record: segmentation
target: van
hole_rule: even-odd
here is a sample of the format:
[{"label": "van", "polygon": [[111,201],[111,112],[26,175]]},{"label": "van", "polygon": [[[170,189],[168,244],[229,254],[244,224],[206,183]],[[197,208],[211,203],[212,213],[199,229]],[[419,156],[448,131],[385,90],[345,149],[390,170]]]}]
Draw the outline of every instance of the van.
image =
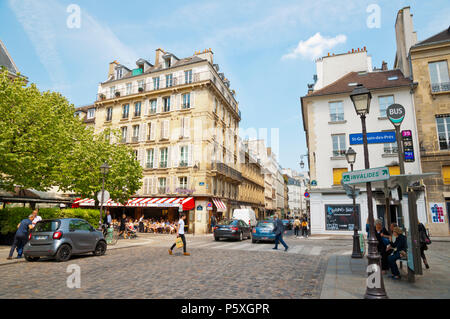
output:
[{"label": "van", "polygon": [[255,227],[257,223],[256,216],[255,212],[251,209],[247,209],[235,209],[233,212],[233,219],[238,219],[242,220],[250,226],[253,227]]}]

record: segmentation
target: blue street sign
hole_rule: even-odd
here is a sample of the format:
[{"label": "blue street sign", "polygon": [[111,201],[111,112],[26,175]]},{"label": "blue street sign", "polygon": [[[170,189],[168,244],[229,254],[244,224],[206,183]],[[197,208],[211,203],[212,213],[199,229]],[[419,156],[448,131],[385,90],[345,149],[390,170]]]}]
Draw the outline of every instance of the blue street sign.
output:
[{"label": "blue street sign", "polygon": [[[367,133],[367,138],[368,144],[385,143],[392,143],[396,142],[396,139],[395,132],[373,132],[371,133]],[[364,144],[363,143],[363,135],[361,134],[350,134],[349,137],[350,141],[350,145]]]}]

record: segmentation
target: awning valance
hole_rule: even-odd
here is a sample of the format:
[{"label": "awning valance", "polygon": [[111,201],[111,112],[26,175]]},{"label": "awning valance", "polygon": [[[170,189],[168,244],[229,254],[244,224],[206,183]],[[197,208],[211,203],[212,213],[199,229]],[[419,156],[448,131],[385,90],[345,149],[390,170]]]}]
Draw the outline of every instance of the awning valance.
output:
[{"label": "awning valance", "polygon": [[217,211],[220,212],[226,212],[227,209],[226,206],[221,199],[215,198],[213,198],[213,201],[216,207],[217,207]]},{"label": "awning valance", "polygon": [[[166,207],[178,207],[182,206],[184,210],[192,210],[195,206],[195,201],[193,197],[166,197],[164,198],[133,198],[129,200],[124,204],[119,203],[109,200],[103,204],[108,207]],[[74,201],[74,205],[84,207],[91,207],[95,206],[95,199],[78,199]]]}]

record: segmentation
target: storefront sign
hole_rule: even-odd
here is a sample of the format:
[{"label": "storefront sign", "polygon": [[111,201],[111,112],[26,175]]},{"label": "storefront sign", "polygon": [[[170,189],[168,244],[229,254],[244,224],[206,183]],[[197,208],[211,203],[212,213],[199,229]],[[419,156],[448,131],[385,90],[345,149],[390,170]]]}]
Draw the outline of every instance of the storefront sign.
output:
[{"label": "storefront sign", "polygon": [[377,181],[388,180],[390,176],[388,167],[380,167],[376,168],[354,171],[342,173],[342,184],[353,184],[371,182]]},{"label": "storefront sign", "polygon": [[[353,205],[325,205],[325,214],[326,230],[335,231],[353,231],[355,226],[354,216],[353,211]],[[360,229],[360,207],[358,203],[356,206],[356,221],[358,229]]]},{"label": "storefront sign", "polygon": [[401,132],[402,136],[404,153],[404,161],[407,162],[413,162],[415,161],[414,154],[413,142],[412,138],[412,134],[411,130],[404,130]]},{"label": "storefront sign", "polygon": [[[367,133],[367,140],[368,144],[387,143],[391,143],[396,142],[396,139],[395,132],[373,132],[371,133]],[[363,135],[361,134],[350,134],[349,137],[350,141],[350,145],[354,145],[363,144]]]},{"label": "storefront sign", "polygon": [[430,205],[432,221],[434,223],[445,223],[444,212],[444,204],[442,203],[431,203]]}]

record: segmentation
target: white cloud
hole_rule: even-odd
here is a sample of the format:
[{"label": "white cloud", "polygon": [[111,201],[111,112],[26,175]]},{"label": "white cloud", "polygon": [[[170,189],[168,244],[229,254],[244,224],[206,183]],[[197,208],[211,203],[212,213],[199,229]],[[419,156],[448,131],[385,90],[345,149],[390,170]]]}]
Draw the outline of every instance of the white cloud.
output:
[{"label": "white cloud", "polygon": [[300,56],[304,58],[315,59],[324,55],[325,50],[331,49],[339,44],[345,43],[347,39],[346,35],[341,34],[334,37],[323,37],[319,32],[314,35],[305,41],[300,41],[296,48],[289,53],[282,56],[282,59],[295,59]]}]

